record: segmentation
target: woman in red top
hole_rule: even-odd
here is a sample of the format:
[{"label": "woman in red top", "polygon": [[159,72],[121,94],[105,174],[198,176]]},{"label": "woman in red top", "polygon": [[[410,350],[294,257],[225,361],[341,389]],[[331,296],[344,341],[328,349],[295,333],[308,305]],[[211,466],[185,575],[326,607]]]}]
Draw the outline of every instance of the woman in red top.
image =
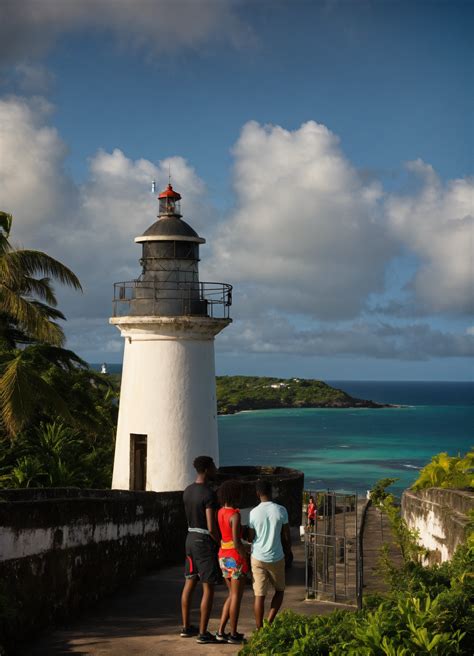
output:
[{"label": "woman in red top", "polygon": [[[219,628],[215,638],[219,641],[239,644],[243,641],[244,635],[237,632],[237,627],[242,597],[246,580],[246,575],[249,570],[247,553],[241,541],[241,523],[240,512],[237,507],[240,503],[242,491],[242,485],[237,480],[230,480],[223,483],[218,490],[218,499],[221,507],[218,513],[218,522],[221,535],[221,546],[219,552],[219,562],[226,585],[229,593],[223,607]],[[225,634],[225,627],[230,618],[231,634]]]},{"label": "woman in red top", "polygon": [[316,507],[314,503],[314,498],[310,495],[308,506],[307,505],[308,524],[309,526],[313,526],[315,525],[316,513]]}]

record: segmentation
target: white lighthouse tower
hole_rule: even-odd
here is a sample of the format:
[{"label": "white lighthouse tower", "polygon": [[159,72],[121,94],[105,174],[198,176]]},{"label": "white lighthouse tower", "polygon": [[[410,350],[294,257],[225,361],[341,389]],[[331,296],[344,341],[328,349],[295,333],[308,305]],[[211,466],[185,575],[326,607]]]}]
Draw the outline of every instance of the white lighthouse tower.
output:
[{"label": "white lighthouse tower", "polygon": [[229,315],[232,287],[223,283],[200,282],[198,273],[199,245],[206,242],[180,217],[180,195],[169,185],[159,196],[159,219],[134,241],[142,244],[142,274],[137,280],[114,284],[114,316],[109,320],[121,331],[125,343],[112,488],[163,491],[183,490],[194,478],[195,474],[192,464],[195,457],[203,454],[212,456],[217,465],[219,460],[216,409],[214,347],[214,337],[231,322]]}]

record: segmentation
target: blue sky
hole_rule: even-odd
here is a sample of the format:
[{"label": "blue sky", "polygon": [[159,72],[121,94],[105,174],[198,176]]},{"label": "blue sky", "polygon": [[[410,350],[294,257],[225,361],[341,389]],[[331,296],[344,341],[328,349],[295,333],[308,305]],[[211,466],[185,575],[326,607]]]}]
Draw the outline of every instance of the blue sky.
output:
[{"label": "blue sky", "polygon": [[61,293],[70,347],[90,361],[121,361],[121,339],[108,324],[112,282],[137,277],[139,252],[132,239],[153,222],[156,208],[148,183],[153,176],[162,185],[170,163],[174,182],[183,195],[184,217],[209,241],[202,251],[201,276],[235,284],[234,324],[216,340],[218,373],[249,373],[328,378],[474,380],[473,251],[473,72],[473,4],[466,2],[302,2],[298,0],[196,2],[77,0],[73,5],[50,0],[2,3],[0,90],[0,202],[15,215],[16,238],[25,245],[42,248],[71,265],[85,283],[84,297]]}]

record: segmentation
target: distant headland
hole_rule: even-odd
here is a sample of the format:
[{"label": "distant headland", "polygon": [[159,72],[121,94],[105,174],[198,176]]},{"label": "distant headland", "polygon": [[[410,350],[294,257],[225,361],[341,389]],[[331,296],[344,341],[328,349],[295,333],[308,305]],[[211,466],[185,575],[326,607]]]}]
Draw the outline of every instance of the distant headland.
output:
[{"label": "distant headland", "polygon": [[[281,378],[238,375],[240,376],[216,376],[217,407],[218,414],[223,415],[233,414],[244,411],[272,409],[310,408],[393,408],[398,406],[353,397],[341,389],[335,388],[320,380],[299,378]],[[115,371],[111,365],[107,374],[114,382],[114,386],[120,389],[121,373]],[[98,370],[101,365],[92,365]]]},{"label": "distant headland", "polygon": [[396,406],[356,398],[319,380],[296,378],[287,379],[268,377],[238,376],[216,376],[217,406],[219,414],[233,414],[240,411],[286,408],[387,408]]}]

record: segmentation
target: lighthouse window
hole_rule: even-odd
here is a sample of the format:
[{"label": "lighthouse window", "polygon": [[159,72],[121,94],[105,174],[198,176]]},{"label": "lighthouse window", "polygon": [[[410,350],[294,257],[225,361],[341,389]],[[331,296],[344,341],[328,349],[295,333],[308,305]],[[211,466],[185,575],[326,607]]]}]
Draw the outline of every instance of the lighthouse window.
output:
[{"label": "lighthouse window", "polygon": [[147,445],[147,435],[139,434],[130,434],[130,490],[146,490]]}]

